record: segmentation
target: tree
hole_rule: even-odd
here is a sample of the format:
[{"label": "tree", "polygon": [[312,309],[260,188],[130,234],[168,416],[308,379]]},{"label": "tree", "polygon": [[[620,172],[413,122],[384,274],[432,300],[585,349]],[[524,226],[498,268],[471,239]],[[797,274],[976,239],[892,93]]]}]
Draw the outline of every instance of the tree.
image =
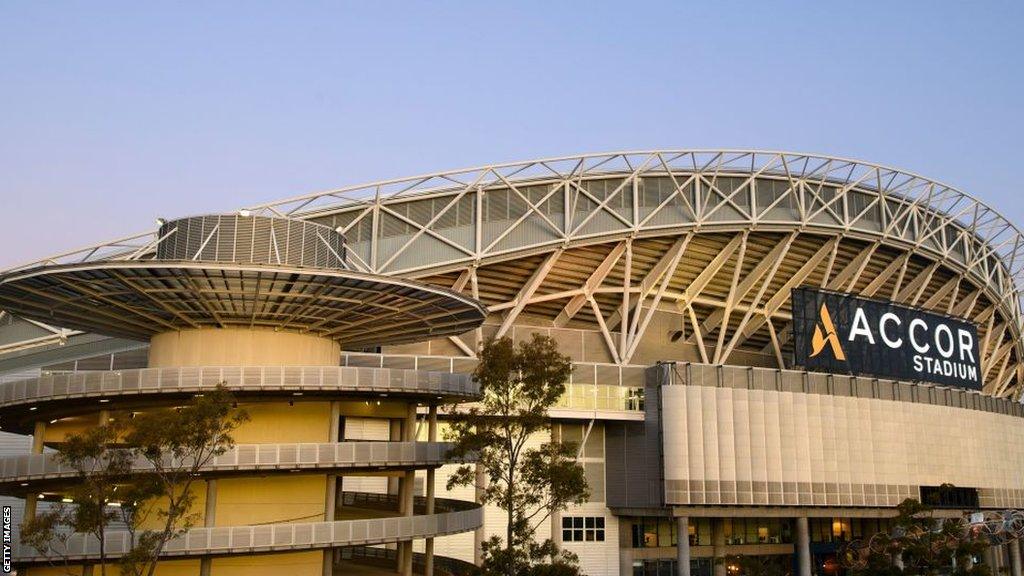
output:
[{"label": "tree", "polygon": [[[233,396],[221,385],[209,394],[197,395],[188,406],[142,414],[135,419],[125,439],[135,452],[153,468],[134,485],[132,499],[128,506],[122,505],[133,545],[130,552],[121,558],[122,571],[135,576],[153,576],[162,552],[169,541],[184,534],[198,519],[198,514],[191,511],[196,498],[193,488],[202,469],[234,446],[232,432],[249,417],[245,411],[234,408]],[[156,520],[157,529],[143,529],[142,524],[149,519]]]},{"label": "tree", "polygon": [[112,504],[117,498],[118,482],[128,475],[132,466],[132,454],[127,450],[111,448],[125,432],[121,422],[108,422],[84,432],[71,434],[65,438],[56,457],[59,462],[74,471],[76,482],[64,495],[74,504],[69,506],[62,503],[38,514],[22,527],[22,541],[43,555],[61,559],[67,572],[70,568],[67,556],[67,544],[72,532],[91,534],[99,540],[100,574],[106,576],[106,559],[105,540],[107,528],[118,516]]},{"label": "tree", "polygon": [[[488,341],[481,350],[474,378],[480,384],[482,400],[468,409],[451,408],[452,419],[447,437],[456,443],[450,456],[458,457],[475,456],[487,479],[481,499],[484,504],[492,504],[504,509],[508,523],[505,538],[494,536],[483,544],[483,572],[488,574],[552,576],[578,573],[575,556],[560,550],[549,540],[538,544],[534,538],[537,528],[555,512],[586,501],[589,494],[582,466],[576,461],[577,445],[569,442],[546,441],[537,446],[530,446],[538,437],[551,438],[552,424],[547,412],[565,392],[565,384],[573,370],[570,358],[560,353],[557,344],[549,337],[534,335],[530,341],[517,343],[507,338]],[[476,485],[474,466],[461,465],[448,480],[447,487]]]},{"label": "tree", "polygon": [[187,406],[137,414],[135,418],[102,425],[83,433],[67,435],[56,457],[75,471],[73,483],[65,494],[74,504],[56,506],[23,525],[21,540],[43,555],[62,561],[66,571],[71,574],[66,548],[73,533],[88,533],[100,540],[100,574],[106,574],[106,552],[103,547],[111,521],[119,518],[128,528],[132,548],[119,559],[122,574],[153,576],[161,553],[169,541],[182,535],[195,524],[199,515],[190,511],[196,499],[193,488],[203,468],[234,445],[232,431],[249,418],[244,410],[236,409],[230,391],[219,385],[212,393],[195,396]]},{"label": "tree", "polygon": [[952,574],[958,576],[989,576],[991,572],[988,566],[973,563],[973,559],[981,555],[990,544],[984,535],[973,530],[964,518],[935,518],[932,508],[912,499],[906,499],[898,506],[892,529],[875,535],[867,542],[851,542],[842,552],[843,563],[850,567],[852,575],[892,576],[901,575],[928,576],[942,574]]}]

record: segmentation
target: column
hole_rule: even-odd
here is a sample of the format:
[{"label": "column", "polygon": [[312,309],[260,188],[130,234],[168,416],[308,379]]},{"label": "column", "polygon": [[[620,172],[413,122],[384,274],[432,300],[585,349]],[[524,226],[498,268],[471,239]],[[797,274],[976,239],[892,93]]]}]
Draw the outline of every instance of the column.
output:
[{"label": "column", "polygon": [[[484,490],[487,482],[484,467],[478,463],[475,466],[475,502],[481,505]],[[482,545],[484,541],[484,527],[482,526],[474,530],[474,564],[478,566],[482,565]]]},{"label": "column", "polygon": [[795,549],[797,560],[798,573],[797,576],[811,576],[811,561],[810,546],[809,523],[807,517],[798,517],[796,520],[796,540]]},{"label": "column", "polygon": [[1022,576],[1022,568],[1020,542],[1019,539],[1014,539],[1007,543],[1007,548],[1009,559],[1011,576]]},{"label": "column", "polygon": [[[206,481],[206,492],[203,527],[214,527],[216,522],[217,479],[210,479]],[[208,556],[200,558],[200,576],[210,576],[212,568],[212,558]]]},{"label": "column", "polygon": [[[394,442],[402,441],[404,437],[402,426],[403,420],[393,418],[389,420],[389,441]],[[399,487],[398,489],[399,479],[397,476],[388,476],[388,494],[395,495],[399,494]]]},{"label": "column", "polygon": [[690,576],[691,574],[689,531],[688,517],[679,515],[676,519],[677,549],[677,567],[676,576]]},{"label": "column", "polygon": [[[434,514],[435,510],[435,468],[429,468],[426,473],[426,515]],[[425,568],[424,572],[425,576],[433,576],[434,562],[434,538],[426,538],[425,547]],[[432,403],[428,409],[428,442],[437,442],[437,405]]]},{"label": "column", "polygon": [[[326,488],[324,522],[334,522],[337,504],[337,496],[338,476],[329,473],[326,479]],[[332,400],[330,407],[328,442],[341,442],[345,439],[341,435],[340,425],[341,417],[341,402]],[[322,572],[323,576],[332,576],[334,561],[334,548],[326,548],[324,554]]]},{"label": "column", "polygon": [[[44,447],[44,440],[46,425],[46,421],[37,421],[34,426],[32,444],[30,454],[42,454]],[[35,518],[37,508],[38,494],[35,490],[25,496],[24,514],[23,517],[26,522]]]},{"label": "column", "polygon": [[[324,522],[333,522],[335,518],[336,501],[337,493],[337,476],[330,473],[327,477],[326,488]],[[333,572],[334,556],[334,548],[328,548],[324,550],[323,567],[323,576],[332,576]]]},{"label": "column", "polygon": [[618,521],[619,531],[619,574],[623,576],[631,576],[633,572],[632,562],[634,553],[632,535],[632,523],[629,519],[622,517],[613,517],[611,521]]},{"label": "column", "polygon": [[983,556],[983,561],[991,570],[993,574],[998,574],[998,548],[995,546],[990,546],[985,549]]},{"label": "column", "polygon": [[712,521],[712,538],[714,562],[713,569],[715,576],[727,576],[727,567],[724,561],[725,553],[725,544],[724,523],[722,518],[714,518]]},{"label": "column", "polygon": [[[415,469],[405,471],[400,483],[400,515],[409,517],[414,515],[415,477]],[[412,576],[413,562],[413,554],[412,539],[400,543],[398,556],[400,572],[403,576]],[[416,403],[408,403],[407,408],[407,414],[402,426],[403,442],[415,442],[416,412],[417,407]]]}]

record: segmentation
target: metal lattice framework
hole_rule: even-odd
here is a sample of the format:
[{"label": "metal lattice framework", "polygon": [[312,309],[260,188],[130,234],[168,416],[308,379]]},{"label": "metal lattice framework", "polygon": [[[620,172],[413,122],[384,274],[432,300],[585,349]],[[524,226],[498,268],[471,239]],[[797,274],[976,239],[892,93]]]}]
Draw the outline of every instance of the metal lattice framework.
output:
[{"label": "metal lattice framework", "polygon": [[[980,518],[952,518],[936,522],[931,532],[936,536],[945,530],[949,538],[930,538],[935,552],[947,551],[952,552],[960,541],[969,536],[987,540],[991,546],[1000,546],[1014,540],[1024,537],[1024,511],[1019,510],[979,511]],[[865,539],[858,539],[851,541],[844,546],[842,555],[845,565],[850,568],[862,570],[868,568],[870,558],[874,555],[892,555],[890,544],[894,538],[905,538],[918,539],[926,534],[920,528],[912,531],[897,527],[888,533],[880,532]]]},{"label": "metal lattice framework", "polygon": [[[661,150],[587,155],[498,164],[357,185],[250,207],[251,214],[310,219],[345,233],[351,264],[367,272],[416,278],[472,295],[488,304],[494,336],[508,333],[523,314],[557,327],[600,331],[609,362],[635,364],[645,335],[659,311],[677,314],[697,362],[745,364],[746,353],[773,356],[781,368],[791,346],[787,289],[804,284],[854,292],[968,318],[979,325],[987,393],[1012,396],[1022,380],[1021,297],[1024,280],[1024,243],[1019,229],[987,204],[957,189],[906,171],[848,159],[794,153],[745,150]],[[117,257],[145,258],[159,239],[154,232],[62,255],[26,266]],[[474,342],[451,336],[454,354],[474,355]]]}]

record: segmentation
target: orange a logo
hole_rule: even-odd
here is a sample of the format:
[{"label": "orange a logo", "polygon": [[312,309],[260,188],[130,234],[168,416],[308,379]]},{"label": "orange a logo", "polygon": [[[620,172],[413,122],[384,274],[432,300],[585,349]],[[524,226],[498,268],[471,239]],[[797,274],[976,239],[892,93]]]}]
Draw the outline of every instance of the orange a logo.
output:
[{"label": "orange a logo", "polygon": [[825,347],[827,343],[830,346],[833,354],[836,359],[842,361],[847,360],[840,344],[839,338],[827,308],[823,302],[820,311],[820,324],[816,325],[812,336],[811,343],[812,351],[810,355],[811,358],[816,357]]}]

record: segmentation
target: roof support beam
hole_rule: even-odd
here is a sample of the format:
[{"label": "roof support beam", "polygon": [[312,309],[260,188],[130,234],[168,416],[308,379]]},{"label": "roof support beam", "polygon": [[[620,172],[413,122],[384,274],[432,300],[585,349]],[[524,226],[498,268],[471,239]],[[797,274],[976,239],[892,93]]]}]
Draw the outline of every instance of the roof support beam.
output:
[{"label": "roof support beam", "polygon": [[553,323],[555,327],[564,327],[584,305],[591,296],[594,290],[602,284],[621,257],[626,248],[626,241],[617,243],[583,284],[582,293],[572,297],[555,319]]},{"label": "roof support beam", "polygon": [[511,327],[518,316],[523,310],[534,293],[540,286],[563,252],[561,248],[548,255],[523,286],[514,301],[515,304],[510,311],[506,314],[500,327],[494,336],[495,340],[503,337]]},{"label": "roof support beam", "polygon": [[[643,310],[646,291],[641,292],[628,341],[627,350],[622,356],[622,362],[628,363],[636,349],[666,291],[681,258],[694,233],[690,232],[676,242],[663,257],[648,276],[644,279],[644,284],[656,274],[661,279],[659,288],[652,303],[642,321],[640,319]],[[657,282],[658,278],[653,278],[652,283]]]},{"label": "roof support beam", "polygon": [[[820,247],[804,264],[795,274],[791,276],[775,294],[769,299],[764,307],[764,315],[758,318],[750,319],[754,311],[748,310],[734,334],[722,356],[722,362],[726,362],[735,348],[743,343],[759,329],[782,305],[789,298],[791,290],[803,282],[818,266],[830,252],[834,244],[839,242],[840,236],[835,236]],[[781,260],[774,264],[770,273],[762,284],[754,301],[755,306],[760,301],[777,270]]]}]

